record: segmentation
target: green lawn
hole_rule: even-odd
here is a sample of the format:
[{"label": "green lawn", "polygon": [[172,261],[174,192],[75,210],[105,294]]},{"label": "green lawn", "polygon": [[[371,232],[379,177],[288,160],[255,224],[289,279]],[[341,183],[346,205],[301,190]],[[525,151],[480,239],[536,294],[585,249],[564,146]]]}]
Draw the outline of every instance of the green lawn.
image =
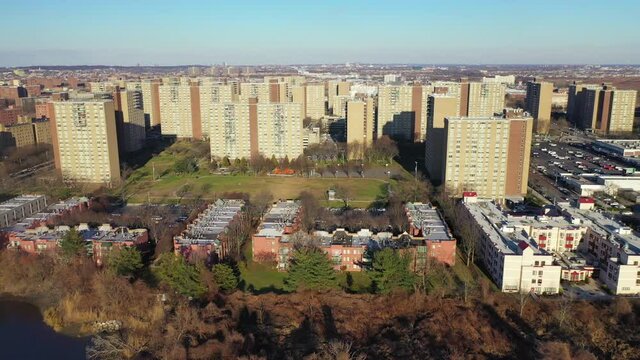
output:
[{"label": "green lawn", "polygon": [[158,180],[152,181],[145,171],[144,175],[134,174],[131,178],[136,180],[128,183],[125,188],[127,193],[130,197],[129,201],[133,203],[147,201],[148,197],[153,202],[165,202],[176,198],[176,191],[186,184],[190,184],[191,188],[185,198],[199,197],[212,199],[225,192],[243,192],[253,195],[264,190],[271,192],[276,199],[284,199],[297,198],[301,191],[309,191],[320,199],[324,198],[327,190],[337,184],[349,189],[354,197],[350,202],[357,206],[367,206],[383,193],[386,186],[386,180],[362,178],[328,178],[281,177],[269,176],[196,174],[192,175],[164,175]]},{"label": "green lawn", "polygon": [[241,276],[241,280],[244,282],[244,286],[243,290],[248,291],[261,292],[276,291],[274,292],[284,291],[284,280],[287,274],[286,272],[280,272],[264,265],[256,263],[246,263],[242,262],[238,264]]}]

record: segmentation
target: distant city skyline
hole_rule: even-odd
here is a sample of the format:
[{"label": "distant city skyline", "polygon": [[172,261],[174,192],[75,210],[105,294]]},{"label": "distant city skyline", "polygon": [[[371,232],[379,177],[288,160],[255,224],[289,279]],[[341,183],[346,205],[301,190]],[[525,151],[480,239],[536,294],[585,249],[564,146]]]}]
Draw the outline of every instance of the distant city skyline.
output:
[{"label": "distant city skyline", "polygon": [[502,1],[480,2],[470,0],[450,1],[330,1],[303,3],[287,0],[265,2],[244,0],[225,2],[148,0],[95,2],[64,0],[53,2],[41,0],[10,1],[2,6],[3,21],[0,27],[5,35],[0,50],[0,66],[59,65],[136,65],[239,64],[243,65],[332,64],[349,62],[393,64],[640,64],[640,40],[634,17],[640,10],[640,3],[629,0],[610,2],[549,1],[521,2]]}]

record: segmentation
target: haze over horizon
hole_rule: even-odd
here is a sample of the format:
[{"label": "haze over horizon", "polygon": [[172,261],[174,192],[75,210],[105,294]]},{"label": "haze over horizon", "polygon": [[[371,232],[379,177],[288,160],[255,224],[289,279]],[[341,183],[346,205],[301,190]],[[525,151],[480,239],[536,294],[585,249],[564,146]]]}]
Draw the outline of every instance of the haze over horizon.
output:
[{"label": "haze over horizon", "polygon": [[28,0],[4,4],[1,28],[6,35],[0,54],[0,66],[61,65],[157,65],[218,64],[224,62],[233,65],[282,64],[333,64],[349,62],[387,64],[640,64],[640,43],[634,17],[640,10],[640,3],[628,0],[605,4],[573,1],[558,2],[549,0],[521,3],[501,1],[480,4],[471,0],[451,2],[395,1],[353,1],[347,3],[335,0],[303,4],[289,0],[266,2],[244,0],[221,4],[202,1],[177,2],[165,0],[111,1],[102,3],[73,0],[59,1]]}]

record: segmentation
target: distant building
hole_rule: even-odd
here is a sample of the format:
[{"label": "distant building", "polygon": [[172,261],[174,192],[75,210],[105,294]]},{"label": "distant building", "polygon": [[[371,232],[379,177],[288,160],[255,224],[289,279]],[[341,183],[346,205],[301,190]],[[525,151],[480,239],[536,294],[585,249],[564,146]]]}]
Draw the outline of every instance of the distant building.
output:
[{"label": "distant building", "polygon": [[20,86],[0,86],[0,98],[3,99],[8,99],[17,100],[18,98],[27,97],[28,95],[27,91],[24,87]]},{"label": "distant building", "polygon": [[589,129],[603,134],[614,133],[630,133],[633,129],[637,91],[633,90],[619,90],[607,85],[585,85],[573,84],[569,86],[568,105],[568,118],[579,127],[583,129]]},{"label": "distant building", "polygon": [[482,80],[483,83],[496,83],[510,85],[514,85],[515,83],[515,75],[496,75],[493,77],[483,77]]},{"label": "distant building", "polygon": [[12,125],[7,126],[0,124],[0,140],[0,149],[8,147],[14,147],[19,148],[31,145],[35,145],[36,141],[32,124],[30,123],[17,123]]},{"label": "distant building", "polygon": [[142,92],[135,90],[121,90],[114,93],[115,112],[118,136],[118,144],[121,153],[135,152],[141,149],[144,145],[146,137],[145,117],[143,107]]},{"label": "distant building", "polygon": [[534,122],[533,130],[535,133],[546,134],[549,130],[551,118],[551,111],[553,88],[553,83],[538,81],[534,80],[527,83],[527,92],[525,104],[525,110],[529,112],[533,118]]},{"label": "distant building", "polygon": [[191,84],[188,79],[183,79],[179,81],[168,80],[159,86],[159,100],[162,135],[173,136],[179,139],[203,139],[199,87],[196,85]]},{"label": "distant building", "polygon": [[51,120],[51,134],[56,168],[60,173],[65,181],[72,181],[84,183],[107,184],[120,183],[120,168],[114,103],[110,100],[88,100],[86,101],[68,101],[51,103],[53,116]]},{"label": "distant building", "polygon": [[296,103],[260,103],[251,98],[249,102],[214,104],[212,108],[210,133],[211,143],[211,157],[216,158],[228,157],[234,159],[244,158],[248,159],[253,155],[261,154],[267,157],[285,158],[294,159],[301,155],[303,150],[303,121],[301,117],[301,105]]},{"label": "distant building", "polygon": [[347,102],[347,143],[352,143],[357,142],[363,145],[370,145],[373,141],[375,122],[375,107],[373,98],[368,97],[363,100],[352,100]]}]

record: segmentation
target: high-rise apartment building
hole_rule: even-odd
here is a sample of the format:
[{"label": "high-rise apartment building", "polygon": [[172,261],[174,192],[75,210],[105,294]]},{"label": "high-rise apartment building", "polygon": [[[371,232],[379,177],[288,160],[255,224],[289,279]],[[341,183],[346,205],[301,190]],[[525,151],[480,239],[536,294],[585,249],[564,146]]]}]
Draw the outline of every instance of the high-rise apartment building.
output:
[{"label": "high-rise apartment building", "polygon": [[412,86],[408,85],[385,85],[379,87],[378,96],[378,111],[377,134],[378,138],[385,135],[398,139],[408,141],[412,138],[415,116],[412,112]]},{"label": "high-rise apartment building", "polygon": [[633,125],[635,110],[637,91],[633,90],[618,90],[613,87],[606,85],[579,85],[573,84],[569,86],[568,113],[569,120],[573,122],[579,127],[583,129],[591,129],[596,132],[604,134],[613,133],[628,133],[633,131]]},{"label": "high-rise apartment building", "polygon": [[254,99],[249,102],[235,103],[228,102],[226,103],[212,103],[209,123],[210,147],[212,158],[222,158],[227,157],[231,159],[238,159],[242,158],[249,159],[253,153],[258,153],[257,140],[257,103]]},{"label": "high-rise apartment building", "polygon": [[56,167],[65,181],[102,184],[112,184],[120,182],[120,168],[114,103],[110,100],[87,100],[85,101],[67,101],[49,103],[52,108],[51,132]]},{"label": "high-rise apartment building", "polygon": [[271,97],[270,96],[270,83],[240,83],[240,94],[239,99],[241,102],[245,102],[252,98],[257,98],[259,102],[269,102]]},{"label": "high-rise apartment building", "polygon": [[527,83],[527,88],[525,106],[525,110],[530,113],[534,120],[534,132],[544,134],[548,133],[551,119],[551,109],[553,89],[553,83],[538,81],[534,80]]},{"label": "high-rise apartment building", "polygon": [[325,101],[325,91],[324,84],[309,83],[304,86],[305,96],[304,94],[305,116],[306,117],[316,120],[321,119],[325,114],[325,110],[326,106]]},{"label": "high-rise apartment building", "polygon": [[338,104],[338,110],[334,109],[334,104],[339,101],[339,97],[349,97],[351,88],[351,82],[343,81],[335,81],[334,80],[326,82],[327,97],[328,103],[328,107],[332,112],[333,115],[340,116],[344,110],[340,105],[345,105],[344,101],[342,101],[342,104]]},{"label": "high-rise apartment building", "polygon": [[208,82],[201,83],[199,88],[200,92],[199,93],[201,110],[202,130],[203,137],[209,138],[213,119],[216,114],[214,109],[216,104],[225,103],[230,103],[238,99],[233,92],[233,87],[230,85]]},{"label": "high-rise apartment building", "polygon": [[143,108],[145,119],[145,123],[147,127],[151,127],[160,125],[159,93],[159,87],[162,83],[158,80],[144,80],[137,82],[130,82],[126,83],[127,90],[139,90],[142,94]]},{"label": "high-rise apartment building", "polygon": [[460,94],[461,100],[461,105],[460,116],[477,117],[490,117],[502,112],[504,108],[504,102],[506,89],[506,85],[502,83],[462,82]]},{"label": "high-rise apartment building", "polygon": [[161,131],[163,135],[175,136],[178,138],[185,138],[202,139],[202,132],[201,113],[199,87],[191,84],[185,80],[178,82],[169,80],[167,83],[163,83],[159,88],[160,117],[162,120]]},{"label": "high-rise apartment building", "polygon": [[[431,170],[430,175],[436,182],[444,185],[456,197],[467,191],[477,192],[478,197],[502,200],[511,197],[521,197],[526,195],[533,121],[531,117],[510,118],[498,117],[447,117],[444,123],[444,140],[439,146],[428,144],[431,154],[427,161],[440,158],[441,173],[436,175],[435,170]],[[428,135],[427,144],[437,139]]]},{"label": "high-rise apartment building", "polygon": [[368,97],[363,100],[351,100],[347,102],[347,143],[354,143],[356,142],[365,145],[370,145],[373,140],[375,121],[375,109],[374,98]]},{"label": "high-rise apartment building", "polygon": [[121,90],[113,93],[117,127],[119,148],[121,153],[133,152],[139,150],[143,147],[146,138],[145,115],[143,109],[143,97],[141,91],[133,90]]},{"label": "high-rise apartment building", "polygon": [[425,165],[431,181],[437,186],[436,180],[441,179],[442,174],[445,161],[442,151],[446,140],[445,119],[458,116],[459,110],[459,97],[445,94],[433,94],[428,97],[427,123],[425,147]]},{"label": "high-rise apartment building", "polygon": [[302,154],[303,146],[303,123],[301,115],[301,104],[293,103],[261,103],[251,98],[248,102],[228,103],[215,104],[210,131],[212,157],[217,158],[228,157],[232,159],[239,158],[249,158],[253,155],[260,154],[267,157],[285,158],[294,159]]}]

